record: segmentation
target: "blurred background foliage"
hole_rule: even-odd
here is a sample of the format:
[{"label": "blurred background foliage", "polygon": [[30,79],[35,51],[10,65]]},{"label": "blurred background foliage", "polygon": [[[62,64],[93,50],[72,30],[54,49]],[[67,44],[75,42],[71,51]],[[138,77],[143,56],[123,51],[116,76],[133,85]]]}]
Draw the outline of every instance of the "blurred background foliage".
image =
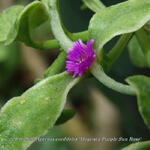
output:
[{"label": "blurred background foliage", "polygon": [[[105,87],[94,79],[95,78],[91,77],[83,81],[72,89],[68,97],[68,101],[65,107],[76,109],[76,116],[68,122],[60,126],[56,126],[44,137],[134,137],[141,138],[141,140],[146,140],[150,139],[150,133],[143,121],[138,111],[136,97],[123,95],[113,91]],[[51,64],[58,54],[59,50],[43,51],[38,51],[22,44],[16,42],[6,47],[0,42],[0,102],[1,106],[12,97],[20,95],[27,89],[33,85],[36,78],[41,78],[46,68]],[[93,12],[88,9],[81,10],[82,2],[81,0],[60,0],[60,9],[63,22],[66,28],[71,32],[77,32],[87,30],[89,21],[93,14]],[[106,142],[100,143],[94,142],[35,142],[28,150],[53,150],[57,149],[62,150],[76,150],[74,149],[82,150],[86,149],[99,150],[117,150],[129,144],[129,142],[119,142],[121,143]],[[110,76],[119,81],[123,82],[126,77],[137,74],[142,74],[149,75],[148,69],[139,69],[133,66],[130,61],[127,49],[113,67],[110,73]],[[33,36],[41,40],[51,38],[48,21],[33,32]],[[0,11],[14,4],[23,4],[25,5],[31,2],[31,0],[0,0]],[[121,2],[125,0],[108,0],[110,1],[103,0],[103,3],[108,6]],[[118,37],[110,41],[105,47],[106,51],[107,51],[114,45],[118,38]]]}]

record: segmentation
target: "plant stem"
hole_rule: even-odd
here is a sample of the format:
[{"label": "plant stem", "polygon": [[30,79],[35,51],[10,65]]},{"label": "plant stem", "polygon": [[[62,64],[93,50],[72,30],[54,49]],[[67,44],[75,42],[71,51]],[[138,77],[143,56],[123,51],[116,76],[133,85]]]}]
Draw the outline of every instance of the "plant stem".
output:
[{"label": "plant stem", "polygon": [[108,54],[108,57],[110,60],[108,64],[108,66],[107,71],[111,70],[110,69],[113,65],[118,59],[122,53],[125,49],[129,41],[133,35],[133,33],[130,33],[122,35],[116,44]]},{"label": "plant stem", "polygon": [[52,31],[55,37],[59,42],[62,48],[67,52],[68,52],[68,49],[72,47],[73,47],[73,43],[70,38],[66,35],[64,30],[63,29],[63,28],[60,17],[58,9],[59,5],[59,4],[58,0],[48,0],[50,1],[49,12],[51,20],[50,22],[51,24]]},{"label": "plant stem", "polygon": [[[56,48],[60,48],[60,46],[59,41],[54,39],[55,40],[48,40],[43,42],[39,42],[31,40],[29,45],[28,43],[27,45],[37,49],[43,50],[47,50]],[[84,40],[82,41],[87,41],[89,37],[88,32],[89,31],[81,31],[83,32],[73,33],[68,32],[68,35],[71,40],[76,41],[79,39]]]},{"label": "plant stem", "polygon": [[45,78],[59,73],[63,70],[62,69],[65,65],[65,61],[67,54],[65,51],[62,51],[56,59],[52,64],[46,71],[44,74],[44,76]]},{"label": "plant stem", "polygon": [[123,84],[118,82],[106,75],[101,66],[97,63],[95,63],[91,71],[92,74],[103,84],[109,88],[116,91],[121,93],[123,94],[132,95],[136,95],[136,93],[134,89],[134,88],[131,87],[131,86]]},{"label": "plant stem", "polygon": [[89,39],[89,35],[87,30],[85,31],[84,31],[76,33],[72,33],[68,32],[68,36],[69,36],[71,40],[76,41],[80,39],[83,41],[88,41]]}]

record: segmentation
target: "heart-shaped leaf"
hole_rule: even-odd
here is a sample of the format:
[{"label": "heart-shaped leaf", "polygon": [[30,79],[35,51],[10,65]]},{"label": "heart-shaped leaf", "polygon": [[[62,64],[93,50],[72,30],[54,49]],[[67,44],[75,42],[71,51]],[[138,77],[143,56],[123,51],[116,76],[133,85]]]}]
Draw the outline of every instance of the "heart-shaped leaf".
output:
[{"label": "heart-shaped leaf", "polygon": [[149,78],[145,76],[135,76],[127,78],[127,82],[133,87],[135,88],[137,95],[138,100],[138,104],[139,110],[145,122],[145,123],[148,127],[149,129],[150,127],[150,78]]},{"label": "heart-shaped leaf", "polygon": [[2,42],[6,40],[7,40],[8,35],[11,29],[12,28],[13,28],[17,18],[20,12],[22,11],[23,7],[24,6],[18,5],[14,6],[13,6],[7,9],[2,13],[0,15],[0,42]]},{"label": "heart-shaped leaf", "polygon": [[[61,74],[50,77],[44,80],[37,84],[33,87],[28,90],[23,94],[19,97],[16,97],[7,102],[7,103],[2,109],[0,115],[0,146],[1,150],[24,150],[30,145],[35,141],[33,140],[25,140],[25,138],[33,138],[42,136],[48,132],[48,130],[52,128],[62,111],[65,104],[67,94],[72,87],[78,82],[79,78],[74,79],[69,75],[65,73],[61,73]],[[18,140],[15,140],[15,138],[18,138]],[[22,140],[19,140],[19,138],[22,138]]]},{"label": "heart-shaped leaf", "polygon": [[98,55],[100,51],[106,43],[114,37],[121,34],[133,32],[137,30],[143,26],[149,19],[150,21],[150,1],[148,0],[133,0],[125,2],[113,6],[102,9],[97,13],[93,16],[90,22],[89,29],[90,37],[94,39],[95,40],[95,44]]}]

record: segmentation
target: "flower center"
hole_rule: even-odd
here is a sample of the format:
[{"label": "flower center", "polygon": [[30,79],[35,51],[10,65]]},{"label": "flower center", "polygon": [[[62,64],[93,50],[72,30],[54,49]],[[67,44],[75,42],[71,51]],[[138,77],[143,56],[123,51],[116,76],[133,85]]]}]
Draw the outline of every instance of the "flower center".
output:
[{"label": "flower center", "polygon": [[80,59],[79,62],[80,63],[84,61],[86,55],[84,54],[83,54]]}]

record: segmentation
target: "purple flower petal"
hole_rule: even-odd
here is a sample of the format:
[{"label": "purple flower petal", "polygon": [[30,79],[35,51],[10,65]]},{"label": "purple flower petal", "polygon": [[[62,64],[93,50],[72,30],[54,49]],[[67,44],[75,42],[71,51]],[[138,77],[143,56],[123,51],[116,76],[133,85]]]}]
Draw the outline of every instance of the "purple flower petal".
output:
[{"label": "purple flower petal", "polygon": [[88,45],[84,44],[81,40],[79,40],[76,42],[74,42],[74,47],[69,49],[69,52],[67,58],[66,64],[67,74],[69,74],[73,73],[73,77],[76,77],[78,74],[78,76],[82,76],[89,68],[90,67],[92,66],[96,57],[96,55],[94,49],[92,47],[94,43],[94,40],[92,39],[86,44]]}]

